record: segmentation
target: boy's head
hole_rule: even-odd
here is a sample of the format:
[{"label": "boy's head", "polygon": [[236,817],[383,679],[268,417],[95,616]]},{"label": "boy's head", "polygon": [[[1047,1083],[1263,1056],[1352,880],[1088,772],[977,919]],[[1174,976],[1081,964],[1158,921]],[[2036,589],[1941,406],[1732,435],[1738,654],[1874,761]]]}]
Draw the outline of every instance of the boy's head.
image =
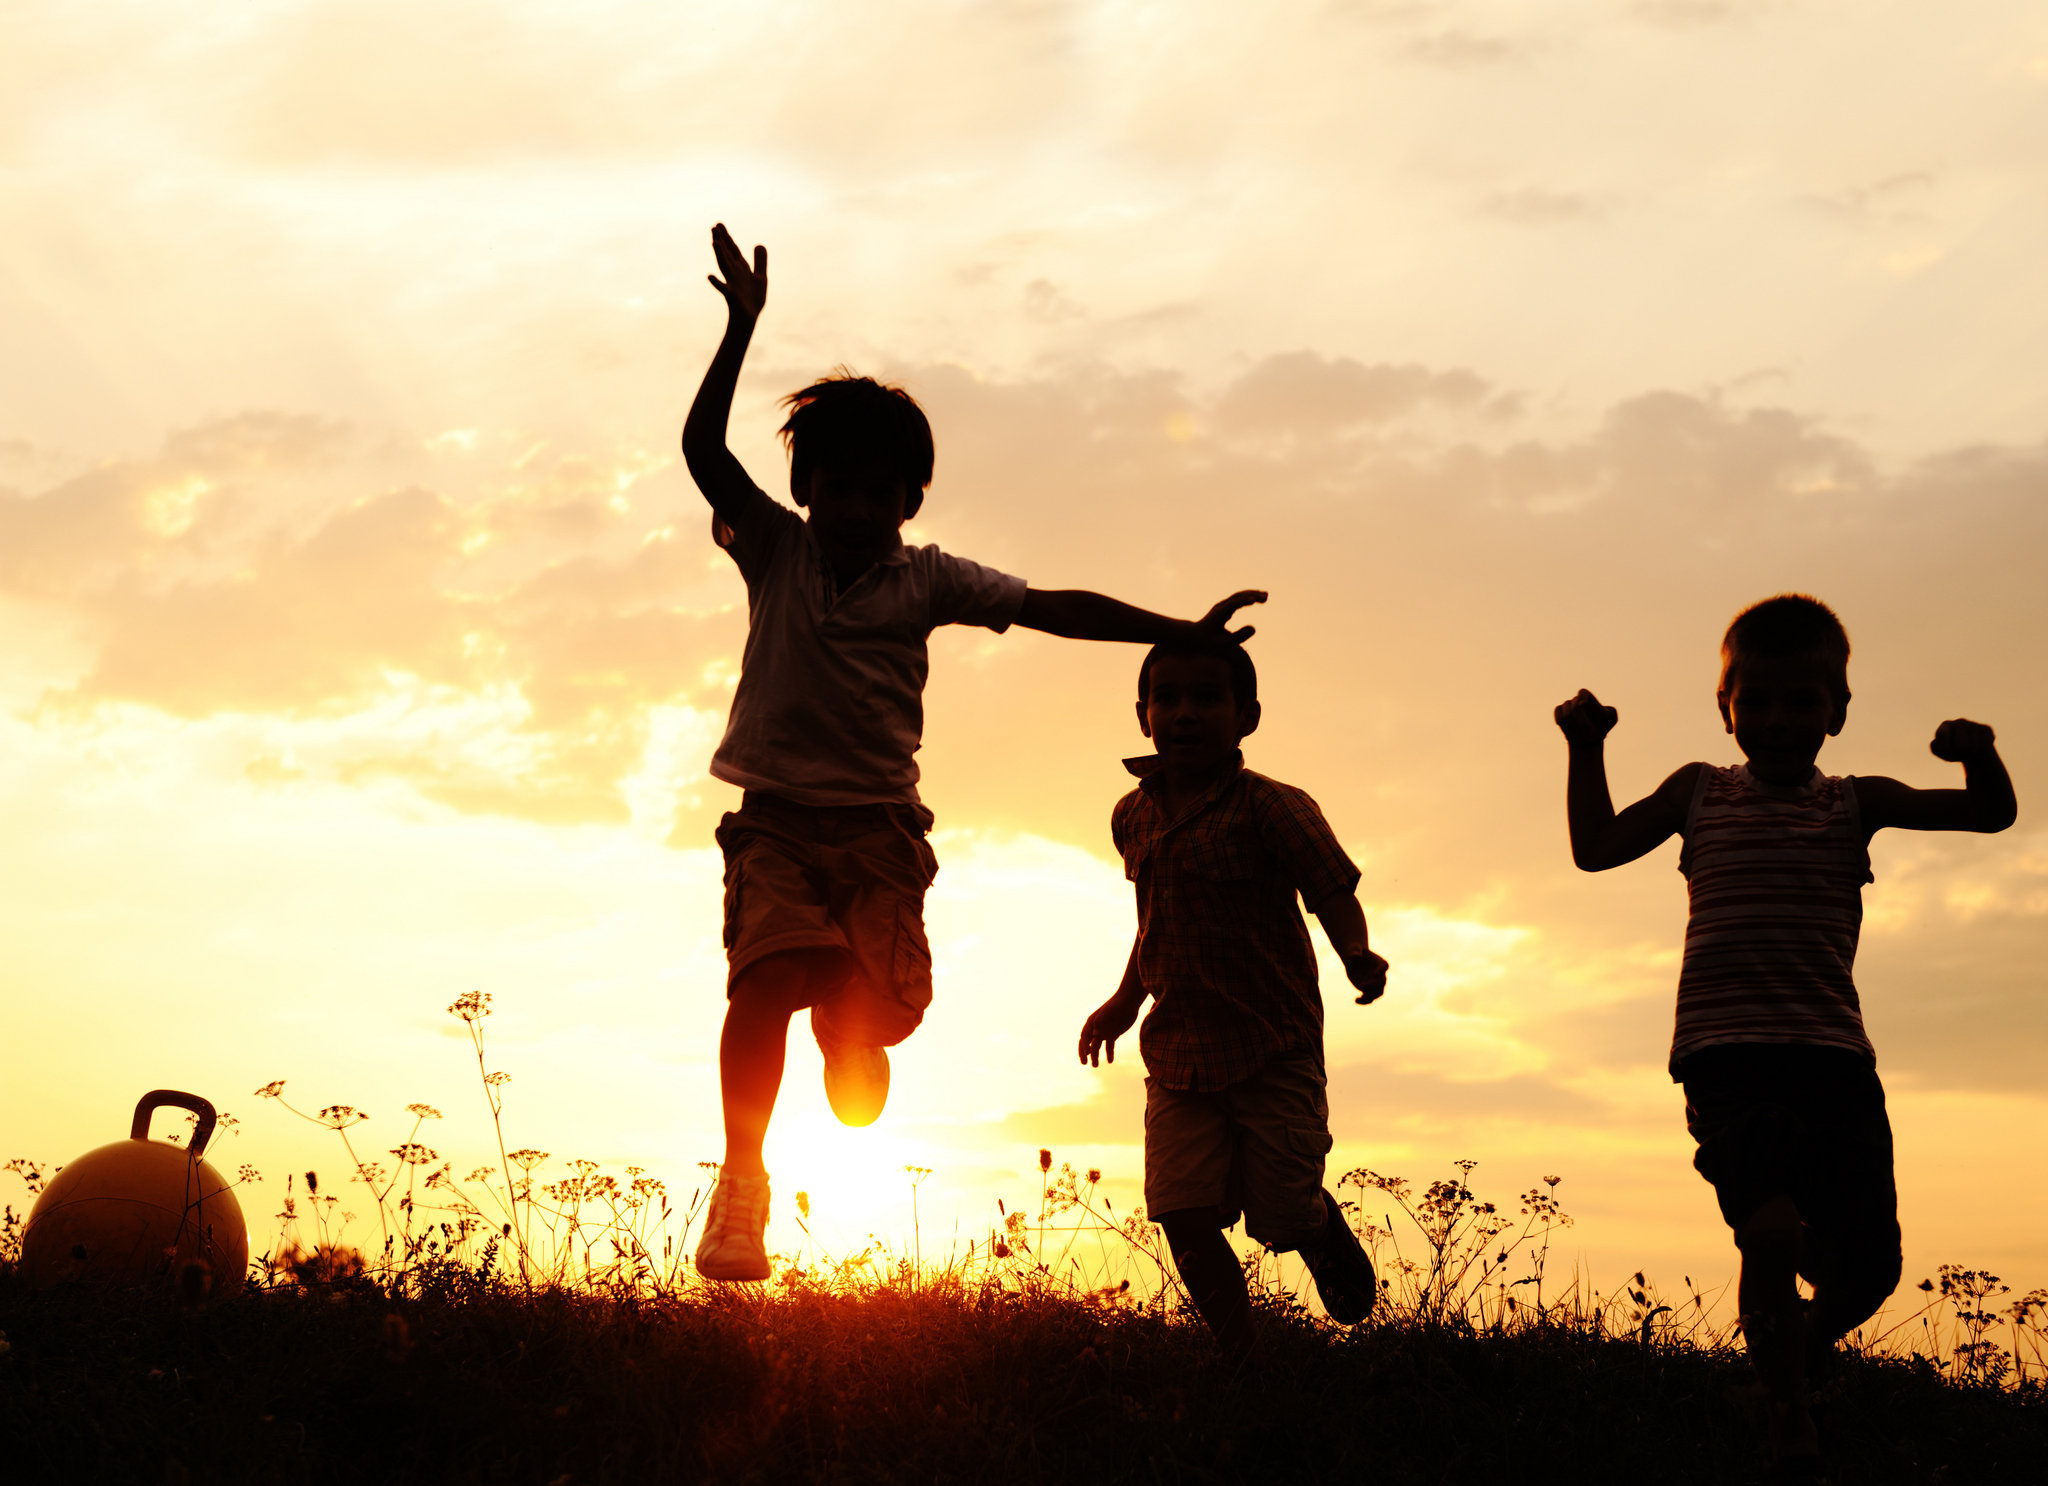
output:
[{"label": "boy's head", "polygon": [[1842,731],[1850,695],[1846,673],[1851,646],[1840,620],[1825,604],[1805,594],[1782,594],[1751,606],[1738,615],[1724,635],[1717,701],[1728,731],[1735,736],[1758,776],[1791,785],[1804,781],[1825,739]]},{"label": "boy's head", "polygon": [[791,498],[810,511],[810,524],[828,561],[841,571],[863,569],[895,550],[901,525],[917,513],[933,472],[934,444],[928,419],[907,392],[843,370],[785,398],[790,413],[780,432],[791,454]]},{"label": "boy's head", "polygon": [[1147,653],[1139,671],[1137,713],[1142,733],[1153,740],[1164,763],[1176,771],[1194,773],[1219,764],[1234,754],[1242,738],[1255,730],[1261,717],[1255,665],[1242,645],[1226,639],[1162,642]]}]

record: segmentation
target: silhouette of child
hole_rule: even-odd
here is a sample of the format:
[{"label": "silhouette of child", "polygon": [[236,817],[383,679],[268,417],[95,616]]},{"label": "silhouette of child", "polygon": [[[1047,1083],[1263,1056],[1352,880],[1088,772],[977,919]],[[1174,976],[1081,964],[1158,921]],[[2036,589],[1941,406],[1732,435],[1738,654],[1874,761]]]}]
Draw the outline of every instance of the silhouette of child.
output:
[{"label": "silhouette of child", "polygon": [[714,514],[713,533],[746,578],[750,617],[739,683],[711,773],[746,792],[716,832],[725,857],[725,938],[730,970],[719,1063],[727,1148],[695,1261],[707,1278],[764,1281],[770,1271],[763,1238],[770,1195],[761,1149],[782,1078],[789,1018],[807,1007],[823,1055],[826,1096],[840,1120],[858,1126],[877,1119],[889,1090],[887,1049],[914,1031],[931,999],[931,962],[921,905],[937,864],[925,838],[933,820],[916,791],[929,632],[959,622],[1001,631],[1014,623],[1065,637],[1146,643],[1197,634],[1230,644],[1229,617],[1266,594],[1244,590],[1214,606],[1199,623],[1164,617],[1085,590],[1047,591],[930,546],[905,547],[898,529],[920,509],[933,469],[933,441],[925,416],[908,394],[850,374],[822,380],[787,399],[791,494],[807,521],[761,492],[725,445],[736,380],[767,294],[766,249],[756,246],[751,264],[721,224],[711,235],[729,322],[683,427],[682,452]]},{"label": "silhouette of child", "polygon": [[[1699,1145],[1694,1165],[1712,1185],[1742,1257],[1738,1299],[1750,1361],[1769,1395],[1772,1454],[1786,1474],[1811,1470],[1820,1452],[1807,1392],[1812,1369],[1832,1359],[1835,1342],[1875,1313],[1897,1284],[1902,1266],[1890,1124],[1852,978],[1872,836],[1880,829],[2002,831],[2016,819],[2015,795],[1988,726],[1960,719],[1941,723],[1930,747],[1938,758],[1963,764],[1966,788],[1922,791],[1885,777],[1828,777],[1815,768],[1817,753],[1846,723],[1849,639],[1833,611],[1809,596],[1786,594],[1757,603],[1736,617],[1724,636],[1718,707],[1746,762],[1729,768],[1689,762],[1641,801],[1615,813],[1605,776],[1604,740],[1619,715],[1584,689],[1554,712],[1569,743],[1568,816],[1574,863],[1593,872],[1635,861],[1677,833],[1691,901],[1669,1068],[1685,1090],[1687,1127]],[[1796,1275],[1814,1285],[1811,1304],[1800,1303]]]},{"label": "silhouette of child", "polygon": [[1372,1266],[1322,1179],[1329,1136],[1321,1004],[1314,953],[1296,895],[1318,916],[1364,1005],[1383,995],[1388,963],[1372,951],[1355,889],[1360,876],[1307,793],[1246,769],[1239,744],[1261,720],[1255,666],[1243,648],[1199,640],[1164,641],[1148,653],[1139,672],[1137,716],[1157,753],[1124,762],[1141,783],[1115,805],[1111,832],[1136,889],[1139,928],[1118,991],[1087,1018],[1078,1040],[1081,1062],[1095,1067],[1153,998],[1139,1038],[1146,1067],[1145,1201],[1197,1309],[1234,1365],[1255,1355],[1251,1307],[1242,1271],[1222,1231],[1244,1218],[1247,1233],[1275,1250],[1301,1252],[1331,1318],[1350,1325],[1370,1313],[1378,1293]]}]

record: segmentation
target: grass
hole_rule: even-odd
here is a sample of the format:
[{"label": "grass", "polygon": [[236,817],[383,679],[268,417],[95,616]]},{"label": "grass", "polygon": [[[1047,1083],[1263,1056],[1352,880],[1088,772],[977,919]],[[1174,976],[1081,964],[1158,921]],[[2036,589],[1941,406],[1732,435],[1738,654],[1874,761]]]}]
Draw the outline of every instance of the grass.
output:
[{"label": "grass", "polygon": [[[357,1153],[359,1110],[296,1111],[277,1081],[257,1093],[329,1132],[356,1175],[345,1201],[310,1173],[287,1182],[276,1236],[240,1294],[213,1297],[191,1274],[157,1292],[30,1291],[13,1271],[21,1221],[10,1206],[0,1227],[0,1421],[12,1480],[197,1482],[1032,1481],[1061,1479],[1470,1481],[1487,1472],[1534,1480],[1762,1480],[1761,1400],[1733,1337],[1692,1282],[1668,1303],[1641,1273],[1609,1295],[1552,1268],[1552,1244],[1569,1225],[1554,1177],[1500,1206],[1473,1192],[1470,1161],[1424,1187],[1362,1168],[1339,1178],[1352,1219],[1382,1272],[1383,1303],[1374,1321],[1345,1332],[1303,1307],[1271,1255],[1247,1255],[1266,1356],[1258,1371],[1230,1377],[1186,1307],[1153,1225],[1109,1206],[1098,1181],[1040,1151],[1036,1207],[998,1212],[987,1235],[940,1259],[881,1245],[838,1257],[807,1241],[766,1286],[720,1287],[696,1279],[686,1261],[703,1194],[675,1204],[660,1181],[573,1161],[551,1182],[545,1152],[508,1148],[461,1180],[420,1135],[438,1113],[418,1104],[388,1166]],[[2030,1476],[2048,1451],[2039,1290],[2007,1304],[1996,1276],[1948,1265],[1912,1313],[1869,1329],[1821,1395],[1843,1480],[1961,1482]],[[505,1077],[489,1070],[483,1033],[489,998],[471,994],[449,1008],[470,1031],[481,1085],[500,1133]],[[9,1166],[36,1191],[45,1169],[19,1160]]]},{"label": "grass", "polygon": [[[806,1285],[657,1299],[449,1284],[394,1298],[368,1282],[263,1289],[199,1309],[103,1294],[28,1294],[0,1276],[0,1308],[12,1350],[0,1363],[0,1416],[14,1480],[222,1482],[1034,1481],[1088,1479],[1469,1482],[1487,1473],[1532,1480],[1719,1482],[1761,1479],[1761,1429],[1745,1366],[1725,1348],[1627,1340],[1560,1326],[1481,1335],[1404,1319],[1343,1333],[1271,1299],[1264,1308],[1265,1370],[1234,1381],[1213,1364],[1205,1333],[1173,1317],[994,1287],[883,1284],[855,1294]],[[1850,1360],[1828,1398],[1845,1480],[1993,1482],[2037,1469],[2048,1434],[2041,1394],[1948,1382],[1925,1360]]]}]

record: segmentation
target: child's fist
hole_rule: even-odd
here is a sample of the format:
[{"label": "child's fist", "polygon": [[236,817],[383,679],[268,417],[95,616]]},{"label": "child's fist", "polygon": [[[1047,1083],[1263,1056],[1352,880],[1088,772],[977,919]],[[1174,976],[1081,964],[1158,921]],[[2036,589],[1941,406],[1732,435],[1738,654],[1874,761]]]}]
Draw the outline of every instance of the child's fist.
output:
[{"label": "child's fist", "polygon": [[1964,719],[1952,719],[1939,725],[1930,744],[1931,752],[1938,758],[1952,762],[1969,762],[1994,752],[1995,738],[1994,730],[1987,725]]},{"label": "child's fist", "polygon": [[1356,1004],[1369,1005],[1385,993],[1389,964],[1384,958],[1370,951],[1355,956],[1345,955],[1344,960],[1347,977],[1358,992]]},{"label": "child's fist", "polygon": [[1554,712],[1554,719],[1569,741],[1575,744],[1601,741],[1613,728],[1619,719],[1616,708],[1602,705],[1590,691],[1582,688],[1572,699],[1558,705]]}]

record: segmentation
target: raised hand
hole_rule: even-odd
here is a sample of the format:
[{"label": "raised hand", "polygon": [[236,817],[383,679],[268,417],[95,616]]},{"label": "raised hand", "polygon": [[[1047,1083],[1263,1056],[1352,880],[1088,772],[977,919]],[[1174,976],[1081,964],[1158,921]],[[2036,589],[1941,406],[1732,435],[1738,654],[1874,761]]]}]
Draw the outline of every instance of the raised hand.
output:
[{"label": "raised hand", "polygon": [[1558,705],[1554,711],[1554,720],[1571,744],[1598,743],[1613,729],[1619,719],[1616,708],[1602,705],[1593,693],[1582,688],[1574,697]]},{"label": "raised hand", "polygon": [[719,270],[726,277],[709,276],[709,282],[726,299],[730,316],[750,322],[758,319],[764,307],[767,294],[767,249],[756,244],[751,265],[725,226],[719,222],[712,230],[712,243]]},{"label": "raised hand", "polygon": [[1995,747],[1995,736],[1992,727],[1965,719],[1951,719],[1939,725],[1930,744],[1930,750],[1938,758],[1952,762],[1967,762],[1993,752]]},{"label": "raised hand", "polygon": [[1250,625],[1232,632],[1227,629],[1228,621],[1240,609],[1249,605],[1267,601],[1268,593],[1262,590],[1242,590],[1217,603],[1197,622],[1201,627],[1221,632],[1226,637],[1241,644],[1256,632]]}]

